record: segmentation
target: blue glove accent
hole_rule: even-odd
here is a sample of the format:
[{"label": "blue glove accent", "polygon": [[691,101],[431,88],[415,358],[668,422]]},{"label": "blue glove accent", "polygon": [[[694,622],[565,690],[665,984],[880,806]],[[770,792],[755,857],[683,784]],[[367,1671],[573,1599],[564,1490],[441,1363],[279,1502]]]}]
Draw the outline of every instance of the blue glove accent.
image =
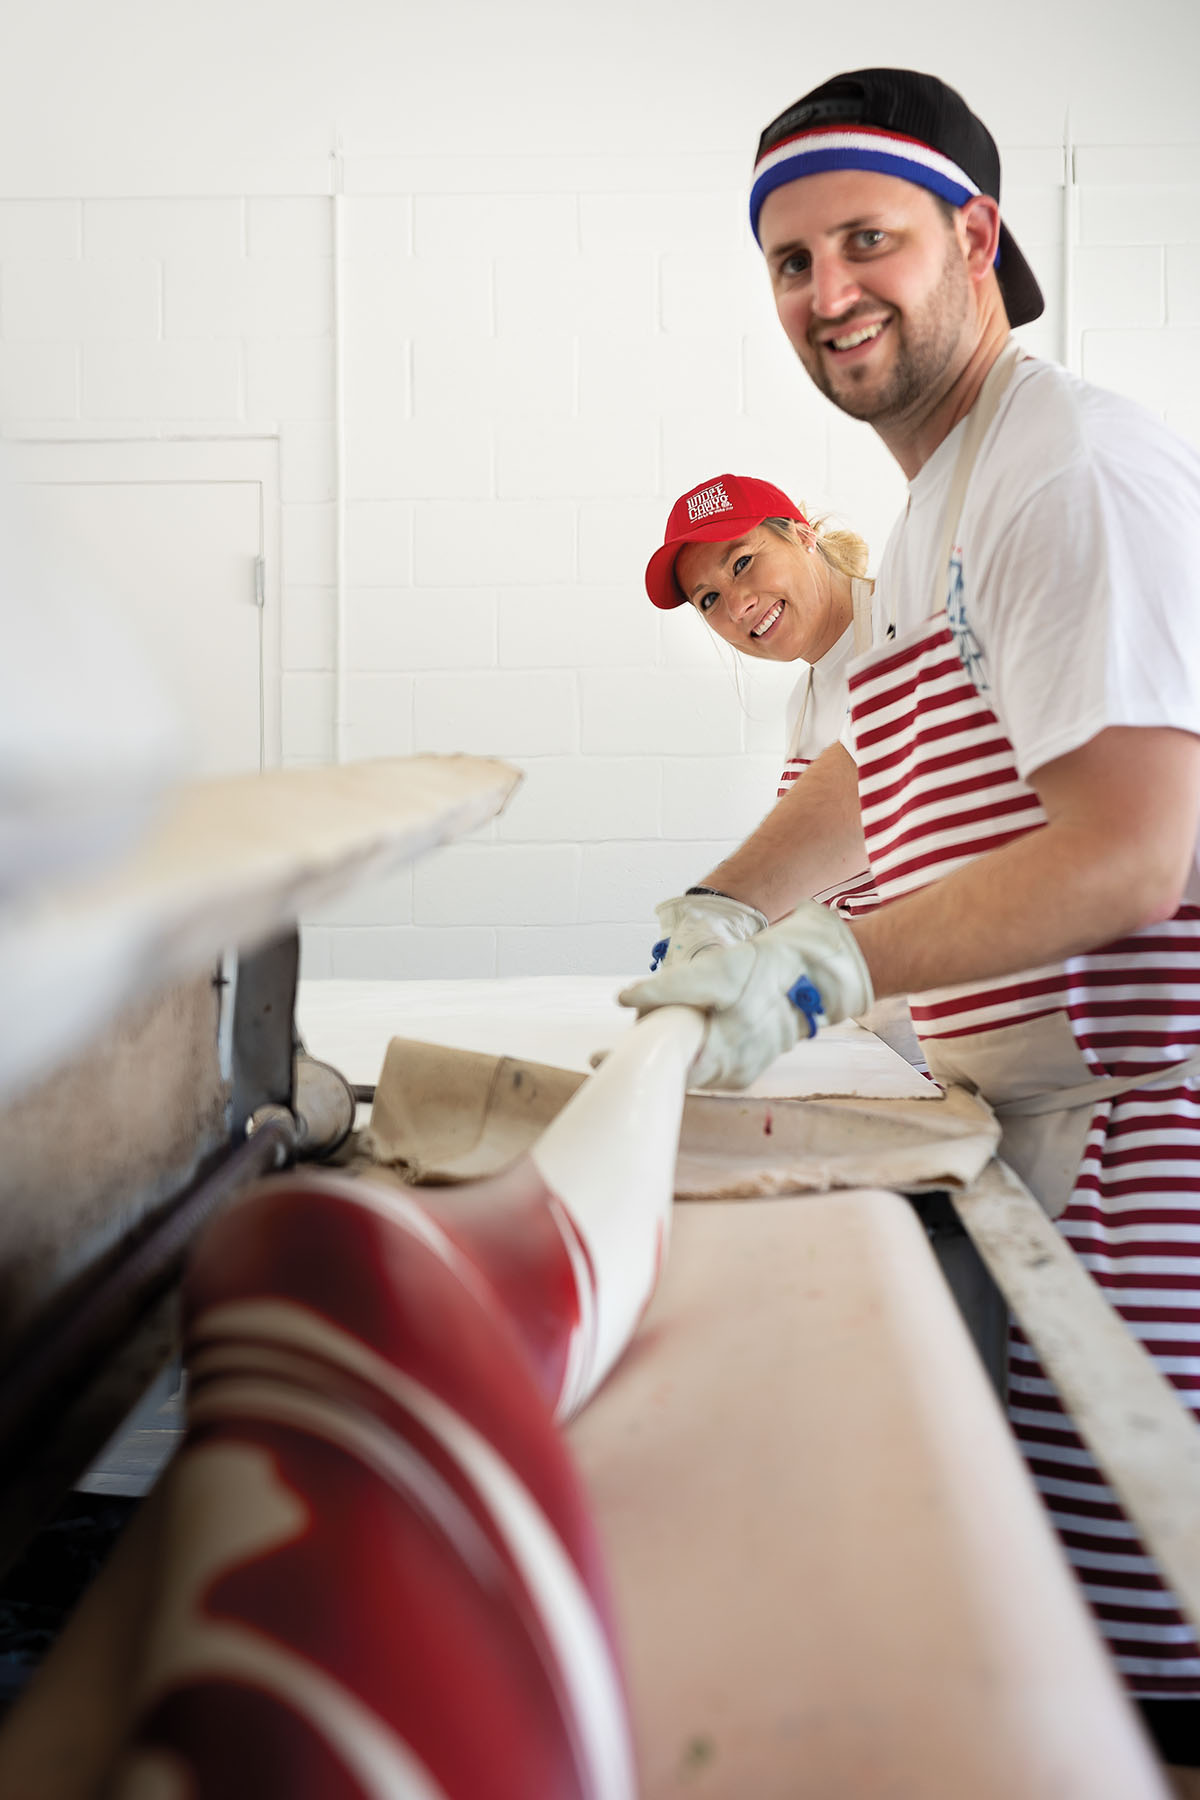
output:
[{"label": "blue glove accent", "polygon": [[665,959],[670,941],[669,938],[664,938],[654,943],[651,949],[651,959],[650,969],[651,973],[655,972]]},{"label": "blue glove accent", "polygon": [[817,1032],[817,1016],[825,1010],[818,990],[807,976],[801,976],[787,991],[787,998],[805,1017],[808,1023],[808,1038],[814,1037]]}]

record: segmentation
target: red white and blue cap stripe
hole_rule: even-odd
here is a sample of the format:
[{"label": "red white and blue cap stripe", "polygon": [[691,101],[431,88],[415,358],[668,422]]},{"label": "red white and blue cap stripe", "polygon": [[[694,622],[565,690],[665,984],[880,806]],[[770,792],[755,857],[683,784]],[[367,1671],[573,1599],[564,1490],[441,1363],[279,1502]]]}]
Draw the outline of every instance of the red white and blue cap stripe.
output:
[{"label": "red white and blue cap stripe", "polygon": [[860,169],[891,175],[927,188],[957,207],[981,191],[962,168],[942,153],[916,139],[882,129],[857,125],[850,127],[820,127],[799,131],[766,151],[756,163],[750,203],[751,226],[759,243],[759,219],[766,197],[778,187],[807,176],[835,170]]}]

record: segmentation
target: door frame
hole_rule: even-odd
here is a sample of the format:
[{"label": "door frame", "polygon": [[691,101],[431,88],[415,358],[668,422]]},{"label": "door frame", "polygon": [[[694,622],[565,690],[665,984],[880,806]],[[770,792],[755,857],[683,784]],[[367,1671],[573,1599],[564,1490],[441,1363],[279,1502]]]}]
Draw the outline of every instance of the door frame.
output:
[{"label": "door frame", "polygon": [[194,439],[93,437],[85,440],[29,436],[4,439],[4,452],[8,475],[16,485],[137,485],[256,484],[259,490],[260,554],[263,561],[263,591],[260,611],[261,709],[260,737],[263,768],[281,767],[281,566],[279,437],[267,435]]}]

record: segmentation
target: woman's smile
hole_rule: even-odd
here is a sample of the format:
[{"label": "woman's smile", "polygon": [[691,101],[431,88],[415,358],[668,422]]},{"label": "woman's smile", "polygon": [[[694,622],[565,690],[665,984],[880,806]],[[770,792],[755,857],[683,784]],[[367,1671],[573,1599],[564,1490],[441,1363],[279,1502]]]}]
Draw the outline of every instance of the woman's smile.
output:
[{"label": "woman's smile", "polygon": [[756,626],[750,632],[751,637],[758,640],[765,638],[778,622],[783,612],[785,602],[781,599],[774,603]]}]

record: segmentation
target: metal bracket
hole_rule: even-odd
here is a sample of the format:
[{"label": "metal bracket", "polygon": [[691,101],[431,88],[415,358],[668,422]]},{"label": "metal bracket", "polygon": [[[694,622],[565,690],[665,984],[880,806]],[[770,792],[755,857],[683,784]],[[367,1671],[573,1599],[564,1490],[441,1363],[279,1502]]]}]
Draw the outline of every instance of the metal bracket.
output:
[{"label": "metal bracket", "polygon": [[241,1142],[250,1116],[267,1103],[293,1108],[294,1009],[299,965],[299,936],[294,928],[281,937],[248,956],[239,957],[233,1024],[233,1084],[231,1104],[232,1141]]}]

